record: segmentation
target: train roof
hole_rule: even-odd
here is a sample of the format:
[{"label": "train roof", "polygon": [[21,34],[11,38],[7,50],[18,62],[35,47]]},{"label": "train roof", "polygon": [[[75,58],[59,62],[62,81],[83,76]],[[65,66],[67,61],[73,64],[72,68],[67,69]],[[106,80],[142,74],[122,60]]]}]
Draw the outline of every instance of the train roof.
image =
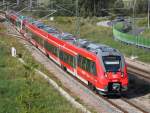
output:
[{"label": "train roof", "polygon": [[64,32],[62,33],[61,33],[59,37],[60,37],[60,39],[64,40],[72,44],[75,44],[77,39],[76,38],[75,36],[69,33],[65,32]]},{"label": "train roof", "polygon": [[52,33],[57,33],[55,34],[59,33],[59,30],[55,28],[50,26],[44,25],[44,27],[42,29],[47,32],[51,34]]},{"label": "train roof", "polygon": [[[121,56],[121,53],[117,50],[113,48],[103,44],[99,44],[89,41],[85,39],[78,39],[73,35],[69,33],[65,32],[62,33],[57,30],[56,28],[45,25],[43,22],[39,21],[35,21],[33,18],[19,15],[17,15],[20,19],[24,19],[30,22],[34,25],[38,27],[39,28],[40,28],[49,33],[53,36],[62,40],[66,40],[65,41],[75,45],[80,48],[82,48],[92,53],[97,55],[98,56],[105,56],[112,55]],[[16,13],[10,13],[13,15],[15,14],[16,16]]]},{"label": "train roof", "polygon": [[77,42],[77,46],[81,48],[86,49],[86,50],[95,54],[99,56],[99,55],[102,56],[115,55],[120,56],[121,54],[119,51],[114,48],[111,47],[104,44],[99,44],[92,42],[89,41],[85,39],[79,39]]},{"label": "train roof", "polygon": [[51,35],[57,38],[61,39],[60,36],[62,34],[55,32],[57,33],[51,33]]}]

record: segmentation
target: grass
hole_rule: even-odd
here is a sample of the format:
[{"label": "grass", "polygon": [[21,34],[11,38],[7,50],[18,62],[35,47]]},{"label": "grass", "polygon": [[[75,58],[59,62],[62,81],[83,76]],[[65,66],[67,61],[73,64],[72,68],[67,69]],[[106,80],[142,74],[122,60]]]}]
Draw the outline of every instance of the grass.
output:
[{"label": "grass", "polygon": [[[33,58],[30,55],[25,48],[23,48],[21,44],[19,44],[17,40],[13,38],[2,35],[0,35],[0,113],[77,113],[82,112],[77,109],[75,109],[72,105],[68,103],[68,101],[63,98],[56,90],[43,80],[39,77],[37,75],[32,69],[27,67],[33,66],[39,68],[40,66],[34,62]],[[23,56],[27,62],[28,66],[25,66],[20,63],[16,58],[11,57],[10,53],[10,49],[12,46],[16,48],[17,48],[17,53],[24,53]],[[4,26],[0,25],[0,32],[1,32],[5,29],[1,30]]]},{"label": "grass", "polygon": [[147,29],[140,35],[146,38],[150,38],[150,29]]},{"label": "grass", "polygon": [[146,28],[144,32],[142,32],[141,36],[145,37],[146,38],[150,38],[150,30],[147,28],[148,24],[147,26],[148,22],[147,18],[143,18],[143,19],[136,20],[136,24],[135,22],[136,26],[141,27],[145,27]]},{"label": "grass", "polygon": [[146,19],[148,18],[141,18],[143,19],[139,19],[135,20],[135,25],[138,27],[147,27],[148,20]]},{"label": "grass", "polygon": [[[130,57],[131,55],[135,55],[138,56],[138,60],[148,63],[150,63],[150,54],[149,50],[141,49],[143,48],[138,48],[134,46],[124,44],[119,42],[120,41],[115,41],[113,38],[112,28],[108,28],[100,26],[96,26],[95,23],[92,22],[87,19],[83,20],[82,18],[80,25],[80,36],[89,40],[93,41],[97,43],[106,44],[112,47],[116,48],[122,52],[125,56]],[[76,28],[75,18],[67,17],[55,17],[55,20],[53,21],[48,21],[44,23],[54,26],[55,26],[63,31],[68,32],[75,34]]]}]

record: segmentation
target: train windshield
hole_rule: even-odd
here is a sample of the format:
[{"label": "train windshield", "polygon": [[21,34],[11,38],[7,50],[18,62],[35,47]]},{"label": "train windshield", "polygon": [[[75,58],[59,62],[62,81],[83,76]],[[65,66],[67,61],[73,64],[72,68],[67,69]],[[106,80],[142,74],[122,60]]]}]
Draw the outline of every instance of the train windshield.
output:
[{"label": "train windshield", "polygon": [[106,70],[106,72],[116,72],[120,70],[121,66],[121,57],[119,56],[105,56],[101,57],[103,58],[104,65]]}]

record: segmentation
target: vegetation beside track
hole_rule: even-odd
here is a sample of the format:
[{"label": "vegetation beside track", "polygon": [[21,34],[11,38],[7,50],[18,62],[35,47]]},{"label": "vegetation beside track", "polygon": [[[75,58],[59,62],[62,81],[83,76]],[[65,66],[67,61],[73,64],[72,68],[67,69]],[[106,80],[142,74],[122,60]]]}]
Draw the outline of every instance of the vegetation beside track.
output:
[{"label": "vegetation beside track", "polygon": [[[9,37],[2,35],[0,35],[0,113],[53,113],[67,113],[65,112],[72,113],[79,113],[80,111],[69,104],[67,100],[66,100],[54,89],[50,86],[35,73],[31,67],[41,67],[37,65],[39,64],[34,63],[34,61],[25,48],[14,38]],[[28,64],[27,66],[22,65],[16,58],[11,57],[10,53],[10,49],[12,46],[16,48],[18,53],[24,53],[23,56],[26,60]],[[4,31],[4,27],[0,24],[0,33]]]},{"label": "vegetation beside track", "polygon": [[139,27],[144,27],[145,29],[145,31],[140,34],[141,36],[146,38],[150,38],[150,29],[148,29],[148,22],[147,18],[141,18],[143,19],[139,19],[135,21],[136,26]]},{"label": "vegetation beside track", "polygon": [[147,26],[148,22],[147,18],[142,18],[140,19],[136,19],[135,21],[135,25],[138,27],[147,27],[148,25]]},{"label": "vegetation beside track", "polygon": [[[95,22],[91,21],[93,19],[81,19],[80,28],[80,33],[81,37],[85,38],[92,41],[103,44],[106,44],[112,47],[119,49],[125,56],[130,57],[131,55],[138,56],[138,60],[148,63],[150,63],[150,54],[149,50],[146,50],[141,48],[137,48],[137,47],[125,44],[122,43],[113,39],[112,28],[109,28],[100,26],[96,26]],[[56,17],[55,16],[54,21],[48,21],[44,23],[54,26],[55,26],[63,31],[68,32],[75,34],[76,28],[75,18],[67,17]]]},{"label": "vegetation beside track", "polygon": [[146,38],[150,38],[150,29],[146,29],[141,35]]}]

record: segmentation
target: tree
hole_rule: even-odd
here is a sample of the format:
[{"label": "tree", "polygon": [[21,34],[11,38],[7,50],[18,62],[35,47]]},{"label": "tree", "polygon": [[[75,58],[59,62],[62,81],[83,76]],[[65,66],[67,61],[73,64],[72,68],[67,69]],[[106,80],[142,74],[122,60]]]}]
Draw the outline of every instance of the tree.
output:
[{"label": "tree", "polygon": [[118,0],[116,1],[115,1],[114,5],[114,9],[115,13],[119,14],[123,14],[124,12],[125,11],[121,8],[124,8],[124,4],[122,0]]}]

